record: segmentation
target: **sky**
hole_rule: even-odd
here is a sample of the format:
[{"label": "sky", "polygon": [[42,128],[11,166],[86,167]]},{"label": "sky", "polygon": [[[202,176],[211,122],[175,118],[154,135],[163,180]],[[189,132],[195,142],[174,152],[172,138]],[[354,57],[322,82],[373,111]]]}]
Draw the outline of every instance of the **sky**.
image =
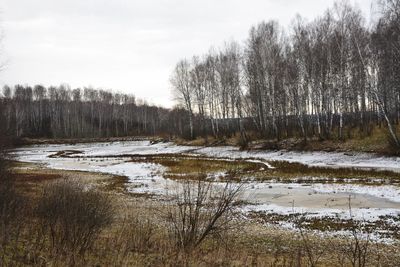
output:
[{"label": "sky", "polygon": [[[276,19],[283,27],[288,27],[296,14],[311,20],[321,15],[329,7],[333,6],[334,0],[140,0],[1,0],[0,5],[0,26],[2,33],[0,60],[6,64],[0,74],[0,85],[26,84],[30,85],[41,84],[47,86],[67,83],[73,88],[90,86],[134,95],[138,98],[146,99],[148,103],[170,107],[174,105],[169,80],[175,65],[180,59],[204,54],[212,47],[217,48],[222,46],[225,41],[234,40],[244,44],[250,27],[264,20]],[[356,4],[368,18],[371,13],[369,9],[375,5],[373,0],[349,0],[351,4]]]}]

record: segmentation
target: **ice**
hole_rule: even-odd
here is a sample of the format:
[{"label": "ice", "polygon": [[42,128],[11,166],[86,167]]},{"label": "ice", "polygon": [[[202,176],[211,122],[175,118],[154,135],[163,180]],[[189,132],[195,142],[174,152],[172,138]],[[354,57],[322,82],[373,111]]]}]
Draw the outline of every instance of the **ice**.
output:
[{"label": "ice", "polygon": [[[368,153],[353,153],[351,154],[339,152],[317,152],[279,151],[241,151],[239,148],[230,146],[218,147],[209,147],[179,146],[169,142],[152,144],[148,141],[127,141],[125,142],[97,143],[89,143],[70,145],[41,145],[18,149],[15,151],[21,159],[36,157],[38,161],[42,160],[50,154],[65,150],[73,150],[82,151],[84,156],[112,156],[137,154],[137,155],[182,153],[196,155],[202,155],[221,158],[238,159],[240,158],[247,159],[259,160],[268,167],[273,167],[264,161],[279,161],[296,162],[311,166],[338,167],[367,168],[382,170],[390,170],[400,172],[400,157],[386,157]],[[21,156],[21,152],[28,154]]]},{"label": "ice", "polygon": [[[97,172],[127,176],[130,183],[128,187],[131,192],[141,193],[160,194],[165,191],[166,186],[174,182],[161,177],[164,171],[164,167],[158,164],[134,162],[128,162],[131,157],[113,157],[117,155],[137,154],[175,153],[186,149],[165,144],[152,145],[147,141],[136,141],[132,142],[96,143],[79,144],[75,145],[40,145],[17,149],[12,153],[18,160],[28,162],[43,164],[50,168],[58,169]],[[48,157],[60,151],[73,150],[83,152],[78,156],[104,156],[104,158],[66,158]]]},{"label": "ice", "polygon": [[[228,160],[243,159],[251,162],[263,164],[267,168],[274,168],[273,164],[276,160],[301,163],[311,166],[370,168],[400,172],[400,157],[384,157],[373,154],[361,153],[348,154],[335,152],[254,151],[241,151],[235,147],[207,147],[179,146],[172,143],[162,143],[152,144],[148,141],[130,141],[128,142],[92,143],[69,145],[39,145],[15,149],[12,153],[17,160],[42,164],[50,168],[107,173],[126,176],[129,180],[128,190],[137,193],[164,194],[171,188],[176,187],[178,182],[163,178],[166,168],[158,164],[142,162],[130,162],[131,155],[168,154],[181,154]],[[271,181],[267,182],[249,182],[244,188],[242,196],[243,200],[253,203],[243,207],[244,213],[252,210],[286,214],[300,212],[312,216],[334,216],[342,218],[349,218],[348,200],[350,195],[353,218],[373,221],[384,215],[396,216],[400,214],[400,187],[393,185],[383,185],[379,186],[347,183],[343,184],[327,183],[301,183],[293,182],[288,184]],[[74,150],[80,158],[72,157],[48,157],[60,151]],[[209,178],[217,180],[225,175],[223,171],[209,175]]]},{"label": "ice", "polygon": [[345,220],[352,219],[360,221],[366,221],[373,222],[381,219],[380,216],[396,216],[400,215],[400,209],[376,208],[361,208],[348,210],[328,208],[317,208],[295,207],[285,207],[273,204],[261,204],[259,205],[249,205],[245,206],[242,210],[246,213],[252,211],[260,211],[284,215],[299,214],[304,214],[305,217],[310,218],[322,218],[327,217],[344,219]]},{"label": "ice", "polygon": [[312,188],[318,192],[327,193],[335,193],[339,192],[350,193],[363,194],[372,196],[380,198],[384,198],[394,202],[400,203],[400,189],[398,186],[386,185],[375,186],[369,185],[347,184],[322,184],[312,184]]},{"label": "ice", "polygon": [[310,166],[337,167],[358,168],[367,168],[381,170],[388,170],[400,172],[400,157],[385,157],[370,153],[354,153],[350,154],[341,152],[309,152],[287,151],[283,150],[277,151],[241,151],[236,147],[226,146],[224,147],[208,147],[197,149],[194,153],[210,156],[233,158],[253,158],[271,161],[284,161],[301,163]]}]

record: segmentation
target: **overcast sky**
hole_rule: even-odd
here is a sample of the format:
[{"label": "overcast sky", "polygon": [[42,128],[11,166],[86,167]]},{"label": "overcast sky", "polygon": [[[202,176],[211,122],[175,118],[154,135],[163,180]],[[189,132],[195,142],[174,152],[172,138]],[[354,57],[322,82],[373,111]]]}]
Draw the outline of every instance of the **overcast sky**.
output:
[{"label": "overcast sky", "polygon": [[[169,107],[173,105],[169,81],[169,77],[176,62],[183,57],[190,58],[196,54],[201,55],[208,51],[211,46],[218,47],[226,40],[234,39],[241,43],[247,38],[249,27],[263,20],[277,19],[282,26],[288,26],[293,18],[298,13],[310,20],[320,15],[329,7],[333,5],[334,0],[141,0],[19,0],[2,0],[0,4],[0,24],[4,35],[2,47],[2,56],[7,62],[5,70],[0,73],[0,84],[42,84],[46,86],[67,83],[74,87],[90,86],[133,94],[140,98],[145,98],[148,102]],[[357,3],[367,17],[370,13],[371,0],[351,0],[351,3]]]}]

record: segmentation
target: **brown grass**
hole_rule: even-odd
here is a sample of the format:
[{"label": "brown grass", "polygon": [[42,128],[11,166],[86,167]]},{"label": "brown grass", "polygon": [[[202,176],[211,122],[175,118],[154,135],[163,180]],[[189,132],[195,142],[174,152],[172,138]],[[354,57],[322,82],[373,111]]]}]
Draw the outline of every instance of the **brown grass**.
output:
[{"label": "brown grass", "polygon": [[[309,263],[302,239],[298,232],[290,232],[268,225],[263,221],[236,218],[233,222],[239,227],[232,231],[225,232],[223,237],[211,237],[190,253],[182,253],[171,244],[165,224],[159,216],[159,211],[163,207],[157,199],[137,198],[132,197],[123,190],[126,180],[122,177],[81,172],[50,170],[40,167],[30,169],[15,169],[14,173],[20,181],[28,181],[33,190],[39,190],[48,180],[34,178],[44,174],[51,179],[78,177],[80,181],[96,187],[108,195],[116,208],[115,222],[101,233],[97,240],[84,256],[66,255],[62,258],[53,257],[50,252],[49,241],[41,235],[35,217],[29,218],[25,224],[17,244],[12,247],[17,249],[8,252],[6,258],[8,265],[29,266],[179,266],[307,266]],[[351,264],[343,251],[348,251],[347,246],[349,240],[309,234],[310,241],[313,245],[313,253],[322,253],[318,266],[347,266]],[[369,266],[398,266],[399,258],[399,244],[388,245],[382,244],[374,244],[369,252],[367,261]],[[229,163],[220,162],[214,167],[207,164],[215,164],[207,161],[196,163],[194,158],[188,162],[167,162],[174,171],[185,171],[184,166],[188,163],[190,172],[204,168],[214,170],[219,170]],[[302,172],[303,168],[299,165],[295,173]],[[32,198],[32,206],[36,200]]]},{"label": "brown grass", "polygon": [[390,171],[370,169],[319,167],[317,166],[309,166],[299,163],[294,163],[283,161],[268,161],[275,169],[270,169],[261,163],[257,163],[239,159],[234,160],[211,158],[196,156],[190,156],[178,154],[172,154],[168,155],[144,155],[132,157],[132,162],[144,162],[161,164],[169,170],[163,175],[167,178],[180,180],[185,179],[205,179],[208,174],[216,173],[220,172],[226,174],[221,179],[236,180],[245,180],[251,177],[260,181],[273,180],[277,180],[283,182],[314,182],[325,183],[323,182],[345,183],[350,180],[354,183],[377,185],[389,183],[395,184],[400,183],[400,173]]},{"label": "brown grass", "polygon": [[400,183],[400,173],[396,173],[391,171],[385,171],[383,170],[379,171],[373,169],[369,170],[353,168],[337,168],[319,167],[309,166],[299,163],[292,163],[284,161],[272,161],[269,163],[277,169],[269,169],[255,176],[260,180],[267,180],[273,178],[282,181],[293,178],[297,178],[297,181],[303,182],[307,182],[307,177],[317,178],[309,181],[316,182],[332,182],[332,179],[336,179],[336,183],[345,182],[345,180],[359,179],[361,183],[376,183],[375,178],[379,178],[383,180],[382,183],[386,183],[386,179],[392,183]]}]

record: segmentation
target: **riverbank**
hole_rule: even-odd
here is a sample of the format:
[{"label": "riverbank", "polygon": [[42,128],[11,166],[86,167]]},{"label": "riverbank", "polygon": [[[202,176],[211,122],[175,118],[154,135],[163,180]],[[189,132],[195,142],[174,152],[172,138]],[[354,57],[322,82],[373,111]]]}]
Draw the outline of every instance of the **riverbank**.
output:
[{"label": "riverbank", "polygon": [[[356,133],[342,140],[333,137],[328,140],[322,140],[316,137],[307,139],[307,142],[302,138],[289,138],[278,140],[271,140],[259,138],[256,134],[248,134],[248,142],[244,145],[239,136],[215,138],[211,136],[203,137],[199,137],[193,140],[188,140],[179,138],[160,136],[139,136],[119,137],[97,138],[62,138],[58,139],[48,138],[24,138],[16,139],[12,142],[17,146],[23,146],[45,144],[70,144],[93,143],[119,142],[130,141],[140,141],[149,140],[153,143],[164,142],[172,142],[178,145],[187,146],[217,147],[220,146],[234,146],[249,151],[286,150],[286,151],[339,152],[350,153],[355,152],[372,153],[385,156],[398,156],[400,152],[394,147],[389,144],[387,129],[384,127],[374,127],[369,136],[363,136]],[[400,125],[398,130],[400,132]]]},{"label": "riverbank", "polygon": [[[194,140],[175,139],[174,142],[179,145],[198,146],[233,146],[242,147],[243,150],[276,150],[299,151],[306,151],[343,152],[356,152],[371,153],[388,156],[396,156],[400,155],[400,151],[390,144],[388,133],[386,127],[374,127],[370,135],[366,136],[361,135],[355,132],[352,136],[348,136],[342,140],[334,136],[330,139],[322,140],[316,137],[307,138],[306,142],[303,138],[282,138],[281,140],[271,139],[263,139],[254,134],[248,134],[248,142],[244,145],[239,136],[234,136],[230,138],[221,138],[217,139],[212,137],[199,137]],[[396,131],[400,132],[400,125]]]}]

